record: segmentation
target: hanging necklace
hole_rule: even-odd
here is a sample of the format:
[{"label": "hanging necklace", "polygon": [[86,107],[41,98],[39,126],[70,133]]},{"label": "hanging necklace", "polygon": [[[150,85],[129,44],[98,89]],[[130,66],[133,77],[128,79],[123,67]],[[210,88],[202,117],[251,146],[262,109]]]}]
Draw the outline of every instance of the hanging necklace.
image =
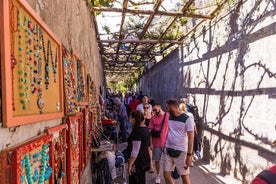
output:
[{"label": "hanging necklace", "polygon": [[38,61],[40,57],[39,44],[38,31],[38,27],[37,23],[34,27],[33,31],[34,35],[34,43],[33,47],[34,53],[34,57],[32,70],[33,76],[31,82],[32,90],[31,90],[33,94],[36,93],[36,92],[38,88],[37,89],[38,75]]},{"label": "hanging necklace", "polygon": [[[37,76],[38,92],[38,97],[37,104],[40,110],[41,115],[43,113],[44,113],[43,107],[44,107],[43,93],[42,86],[42,79],[43,81],[42,74],[42,60],[43,60],[40,54],[39,55],[37,70],[38,74]],[[45,53],[44,40],[43,31],[41,27],[39,27],[39,47],[39,51],[42,50],[44,56],[44,60],[46,58]]]},{"label": "hanging necklace", "polygon": [[[11,35],[11,60],[12,78],[12,105],[13,111],[15,111],[14,96],[14,69],[17,63],[14,50],[15,50],[15,38],[14,40],[15,34],[18,30],[18,19],[19,9],[15,6],[14,5],[13,1],[11,1],[10,17],[10,21]],[[18,18],[15,18],[16,17]],[[14,22],[15,21],[17,22]]]},{"label": "hanging necklace", "polygon": [[[32,155],[32,156],[29,154],[24,156],[23,160],[21,160],[21,168],[22,172],[21,177],[21,183],[25,183],[26,182],[29,184],[34,184],[35,182],[38,184],[44,184],[46,180],[47,181],[48,181],[52,173],[52,169],[48,162],[49,160],[49,154],[48,147],[49,149],[49,144],[46,144],[42,146],[41,152],[38,152]],[[31,167],[38,161],[39,163],[40,161],[39,169],[38,167],[34,168]],[[33,175],[32,177],[32,170],[34,170]],[[32,164],[31,162],[32,159]]]},{"label": "hanging necklace", "polygon": [[54,80],[55,83],[56,81],[57,68],[58,56],[58,48],[56,48],[55,59],[54,61],[52,58],[52,65]]},{"label": "hanging necklace", "polygon": [[[50,77],[49,74],[50,70],[49,61],[51,58],[52,63],[53,62],[53,58],[51,44],[50,40],[48,40],[47,45],[47,54],[45,62],[45,81],[46,89],[50,88],[49,87],[49,81]],[[50,59],[49,58],[50,56]]]}]

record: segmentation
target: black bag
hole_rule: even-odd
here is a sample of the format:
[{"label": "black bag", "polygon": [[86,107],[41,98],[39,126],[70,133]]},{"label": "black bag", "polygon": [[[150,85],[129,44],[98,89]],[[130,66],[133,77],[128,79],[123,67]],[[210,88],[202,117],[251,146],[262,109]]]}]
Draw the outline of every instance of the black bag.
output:
[{"label": "black bag", "polygon": [[170,157],[175,157],[175,158],[180,156],[181,152],[180,150],[176,150],[171,148],[166,148],[167,152]]},{"label": "black bag", "polygon": [[150,131],[152,137],[158,138],[162,135],[161,134],[163,128],[164,122],[166,115],[166,111],[164,117],[162,121],[162,125],[160,129],[161,130],[156,130],[152,129],[151,132]]},{"label": "black bag", "polygon": [[151,136],[153,137],[157,137],[157,138],[161,136],[161,130],[153,130],[155,129],[151,130]]},{"label": "black bag", "polygon": [[177,170],[175,166],[173,173],[172,171],[171,176],[173,179],[177,179],[181,176],[177,173],[179,172]]}]

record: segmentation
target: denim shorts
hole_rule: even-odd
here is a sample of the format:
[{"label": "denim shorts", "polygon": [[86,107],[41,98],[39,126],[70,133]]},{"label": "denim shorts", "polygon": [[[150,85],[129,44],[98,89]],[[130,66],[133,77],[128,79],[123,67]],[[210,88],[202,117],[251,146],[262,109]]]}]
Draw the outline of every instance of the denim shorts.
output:
[{"label": "denim shorts", "polygon": [[160,161],[161,159],[162,154],[164,150],[164,148],[160,147],[155,147],[153,148],[152,159],[154,161]]}]

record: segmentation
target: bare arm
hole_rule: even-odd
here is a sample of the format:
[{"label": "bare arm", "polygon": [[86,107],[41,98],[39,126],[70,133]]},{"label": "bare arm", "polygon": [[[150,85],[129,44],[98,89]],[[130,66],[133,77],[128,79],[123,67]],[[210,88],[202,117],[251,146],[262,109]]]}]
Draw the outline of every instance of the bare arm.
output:
[{"label": "bare arm", "polygon": [[137,157],[140,150],[141,145],[141,141],[132,141],[133,146],[132,147],[131,158],[130,156],[128,167],[128,172],[130,176],[131,174],[132,168]]},{"label": "bare arm", "polygon": [[188,138],[188,150],[187,154],[186,163],[187,166],[191,166],[192,164],[192,155],[193,151],[194,137],[194,131],[189,131],[187,132]]}]

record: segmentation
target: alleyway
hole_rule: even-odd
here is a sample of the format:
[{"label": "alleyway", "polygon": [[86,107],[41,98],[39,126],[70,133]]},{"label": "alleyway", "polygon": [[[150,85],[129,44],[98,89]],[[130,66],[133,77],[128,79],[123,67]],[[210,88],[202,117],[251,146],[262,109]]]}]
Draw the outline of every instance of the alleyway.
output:
[{"label": "alleyway", "polygon": [[[214,173],[212,173],[203,161],[197,161],[194,163],[194,167],[191,168],[191,173],[190,177],[191,181],[192,184],[220,184],[229,183],[233,184],[238,183],[237,181],[233,181],[233,179],[228,179],[226,180],[220,177]],[[147,184],[154,184],[155,182],[156,173],[150,173],[148,172],[146,176],[147,180]],[[122,150],[126,147],[126,143],[125,143],[117,145],[119,146],[116,148],[121,151]],[[161,183],[161,184],[165,184],[165,181],[163,176],[161,172]],[[182,184],[180,177],[179,179],[175,180],[175,184]],[[163,167],[162,161],[161,166],[161,170],[162,172],[162,165]]]}]

